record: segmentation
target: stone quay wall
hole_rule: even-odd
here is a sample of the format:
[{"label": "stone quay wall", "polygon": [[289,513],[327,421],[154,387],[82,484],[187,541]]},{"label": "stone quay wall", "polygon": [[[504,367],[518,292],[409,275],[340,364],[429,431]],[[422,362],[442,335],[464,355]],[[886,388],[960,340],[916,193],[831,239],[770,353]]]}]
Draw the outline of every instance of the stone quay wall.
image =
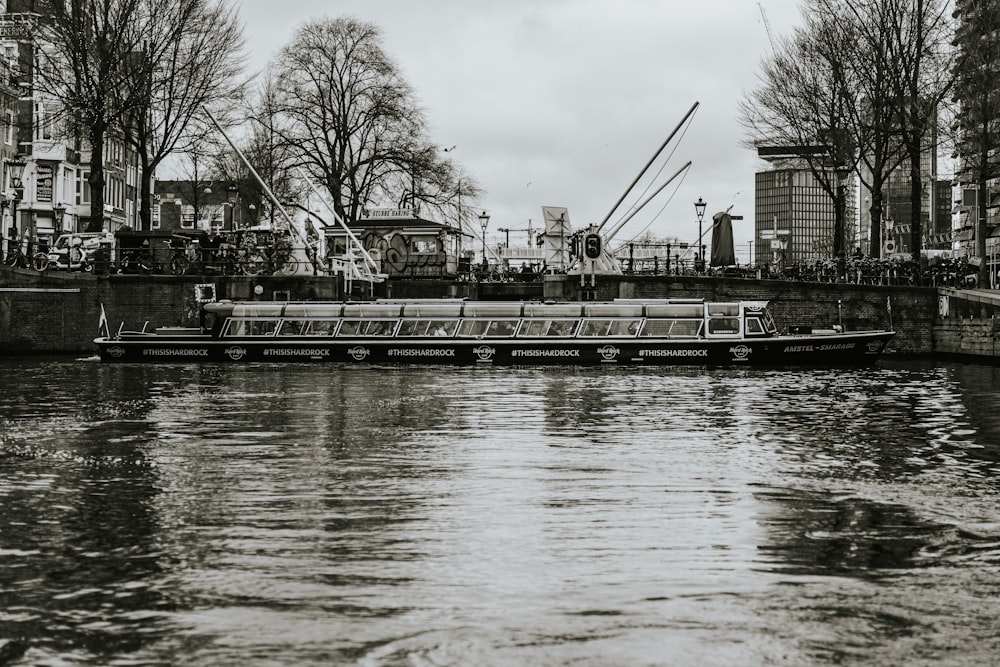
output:
[{"label": "stone quay wall", "polygon": [[611,300],[617,298],[703,298],[709,300],[767,300],[780,328],[797,325],[826,330],[839,323],[847,330],[894,328],[898,332],[889,350],[902,355],[929,356],[939,351],[936,338],[946,335],[947,329],[938,322],[938,298],[936,289],[679,276],[598,276],[592,288],[589,275],[581,287],[579,276],[549,275],[530,283],[474,283],[427,280],[394,281],[373,286],[363,283],[345,284],[336,276],[250,277],[209,277],[116,275],[104,276],[50,271],[42,274],[29,270],[0,267],[0,354],[92,354],[102,305],[112,332],[122,326],[129,331],[162,326],[197,326],[199,312],[194,290],[198,284],[214,284],[217,298],[239,300],[325,300],[387,298],[462,298],[492,300]]}]

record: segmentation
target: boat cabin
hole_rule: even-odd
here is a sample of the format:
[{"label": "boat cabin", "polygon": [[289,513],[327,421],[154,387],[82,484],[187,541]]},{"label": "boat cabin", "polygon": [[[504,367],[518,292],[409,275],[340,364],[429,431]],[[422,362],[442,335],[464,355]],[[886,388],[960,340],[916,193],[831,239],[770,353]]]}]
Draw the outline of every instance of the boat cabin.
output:
[{"label": "boat cabin", "polygon": [[777,329],[765,302],[707,302],[700,300],[625,300],[597,303],[475,302],[459,300],[381,301],[357,303],[279,302],[217,302],[205,304],[206,326],[215,338],[230,339],[273,337],[407,338],[438,337],[477,338],[676,338],[680,339],[765,337],[777,335]]}]

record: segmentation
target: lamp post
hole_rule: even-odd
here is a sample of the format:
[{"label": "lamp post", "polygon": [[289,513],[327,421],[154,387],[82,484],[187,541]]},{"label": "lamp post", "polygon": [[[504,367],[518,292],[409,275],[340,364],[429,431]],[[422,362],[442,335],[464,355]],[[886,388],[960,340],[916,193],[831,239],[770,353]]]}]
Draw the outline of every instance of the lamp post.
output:
[{"label": "lamp post", "polygon": [[694,204],[698,221],[698,238],[697,245],[700,249],[700,257],[701,267],[705,267],[704,260],[704,245],[702,244],[703,232],[703,219],[707,204],[700,196],[699,198]]},{"label": "lamp post", "polygon": [[62,225],[67,207],[62,202],[58,202],[53,208],[53,215],[57,231],[62,232]]},{"label": "lamp post", "polygon": [[13,194],[13,198],[11,202],[12,225],[14,233],[12,237],[19,237],[17,214],[17,207],[18,203],[23,196],[23,184],[22,179],[24,170],[27,164],[23,159],[15,158],[7,162]]},{"label": "lamp post", "polygon": [[482,233],[483,259],[483,268],[485,271],[488,267],[488,263],[486,253],[486,232],[490,217],[484,210],[479,217]]},{"label": "lamp post", "polygon": [[235,212],[238,198],[238,190],[237,185],[233,184],[227,187],[227,197],[230,210],[230,229],[235,231],[236,227]]}]

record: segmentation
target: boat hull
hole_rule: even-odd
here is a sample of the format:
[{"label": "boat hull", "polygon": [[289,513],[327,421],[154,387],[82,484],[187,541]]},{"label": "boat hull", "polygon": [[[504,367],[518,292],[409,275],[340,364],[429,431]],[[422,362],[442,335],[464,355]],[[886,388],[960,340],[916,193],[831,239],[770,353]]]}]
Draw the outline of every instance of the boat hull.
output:
[{"label": "boat hull", "polygon": [[230,363],[295,362],[456,364],[461,365],[597,365],[630,366],[695,365],[773,366],[794,365],[869,365],[877,360],[895,333],[887,331],[869,331],[829,335],[780,336],[754,339],[558,339],[554,340],[429,338],[406,340],[398,339],[320,339],[314,338],[214,339],[209,336],[186,336],[138,335],[133,337],[95,339],[101,360],[106,362],[153,363],[226,362]]}]

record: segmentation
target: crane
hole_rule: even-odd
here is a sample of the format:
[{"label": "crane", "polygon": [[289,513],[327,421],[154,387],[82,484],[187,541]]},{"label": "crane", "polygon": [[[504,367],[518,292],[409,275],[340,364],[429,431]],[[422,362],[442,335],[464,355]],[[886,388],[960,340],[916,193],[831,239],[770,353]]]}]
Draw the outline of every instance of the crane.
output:
[{"label": "crane", "polygon": [[507,228],[499,227],[498,231],[506,233],[506,239],[505,246],[509,248],[510,246],[509,233],[513,231],[516,232],[528,232],[528,247],[532,247],[534,230],[531,219],[528,219],[528,228]]},{"label": "crane", "polygon": [[763,6],[761,2],[757,2],[763,21],[764,25],[770,44],[773,53],[776,53],[775,44],[770,24]]}]

